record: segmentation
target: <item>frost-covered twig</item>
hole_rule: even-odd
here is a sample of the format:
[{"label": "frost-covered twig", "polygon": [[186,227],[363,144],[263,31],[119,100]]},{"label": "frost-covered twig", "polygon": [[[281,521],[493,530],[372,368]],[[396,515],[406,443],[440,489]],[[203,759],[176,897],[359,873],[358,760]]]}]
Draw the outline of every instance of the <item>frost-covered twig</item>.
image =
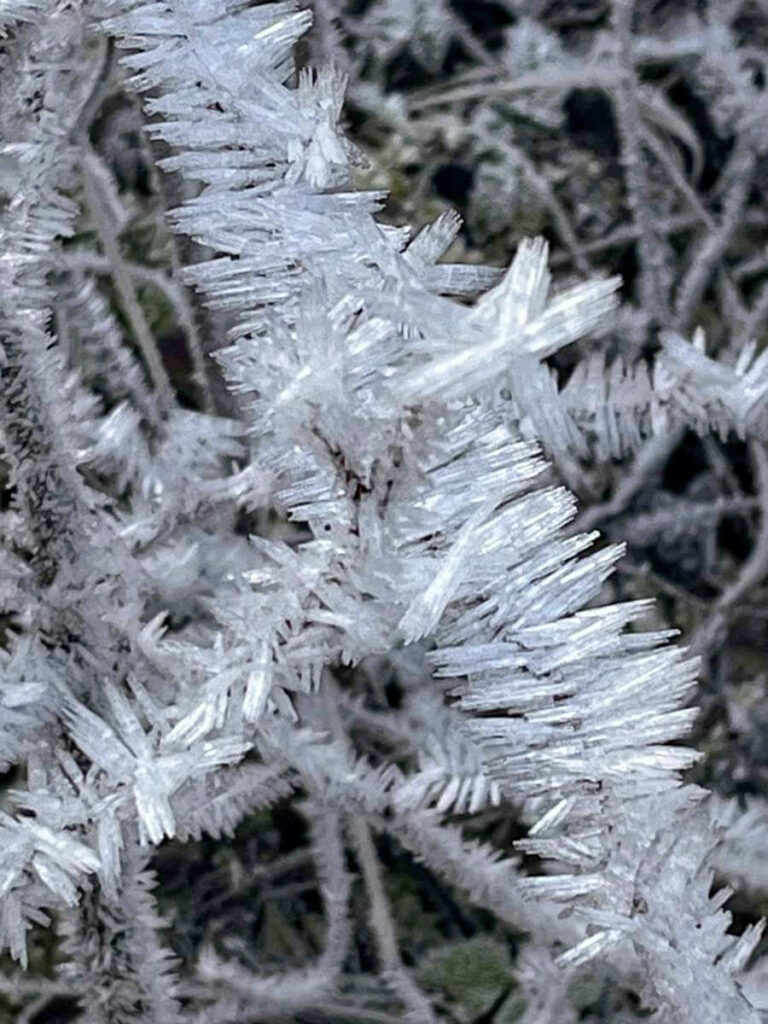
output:
[{"label": "frost-covered twig", "polygon": [[689,270],[678,288],[675,298],[673,323],[677,330],[689,330],[702,296],[714,269],[741,223],[756,162],[756,155],[752,141],[743,135],[737,141],[727,169],[723,176],[730,183],[723,200],[723,211],[717,229],[709,234],[703,245],[695,242],[695,257],[689,261]]},{"label": "frost-covered twig", "polygon": [[118,236],[101,192],[102,172],[96,155],[84,146],[82,158],[83,178],[87,205],[106,258],[109,262],[113,279],[124,311],[130,323],[157,394],[160,407],[166,411],[173,405],[174,399],[171,385],[143,309],[138,299],[133,282],[121,254]]},{"label": "frost-covered twig", "polygon": [[[194,373],[194,380],[201,393],[201,406],[203,411],[209,413],[214,410],[214,402],[210,380],[210,356],[207,360],[202,337],[198,326],[194,308],[185,288],[178,282],[181,276],[182,263],[179,251],[177,235],[172,234],[170,238],[170,258],[172,287],[165,289],[174,303],[179,321],[184,331]],[[160,212],[165,216],[167,211],[162,184],[162,178],[149,140],[142,134],[143,149],[148,163],[150,177],[156,197],[160,204]],[[141,124],[140,112],[136,112]]]},{"label": "frost-covered twig", "polygon": [[611,94],[615,107],[627,193],[627,201],[632,217],[639,229],[640,287],[640,301],[646,312],[657,317],[660,324],[666,322],[668,295],[668,274],[662,241],[651,214],[650,197],[643,143],[644,136],[638,97],[638,83],[634,65],[631,21],[634,8],[634,0],[612,0],[613,25],[618,49],[617,58],[619,62],[617,80]]},{"label": "frost-covered twig", "polygon": [[[416,1024],[432,1024],[436,1019],[428,999],[420,990],[402,962],[393,920],[375,847],[365,817],[350,814],[347,825],[362,873],[369,904],[369,917],[383,976],[403,1002],[406,1012],[405,1019]],[[325,678],[325,708],[329,718],[332,732],[339,743],[346,745],[347,741],[342,721],[338,712],[335,684],[328,673]]]},{"label": "frost-covered twig", "polygon": [[752,552],[741,568],[735,580],[720,594],[706,620],[698,626],[691,640],[691,650],[695,653],[706,652],[719,636],[726,623],[733,608],[756,586],[762,582],[768,573],[768,454],[762,442],[754,441],[749,446],[755,473],[757,491],[760,504],[760,517],[759,528]]},{"label": "frost-covered twig", "polygon": [[630,471],[619,483],[614,493],[608,500],[588,506],[575,520],[572,527],[574,533],[586,532],[623,513],[630,503],[653,475],[659,472],[672,451],[680,441],[683,433],[682,429],[678,429],[671,435],[660,434],[647,441],[643,448],[637,454]]}]

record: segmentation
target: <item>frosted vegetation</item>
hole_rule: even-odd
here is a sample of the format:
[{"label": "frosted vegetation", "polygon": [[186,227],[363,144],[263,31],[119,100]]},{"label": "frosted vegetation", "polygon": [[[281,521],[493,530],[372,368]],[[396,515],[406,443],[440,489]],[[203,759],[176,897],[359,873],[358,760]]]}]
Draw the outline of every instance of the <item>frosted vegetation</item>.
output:
[{"label": "frosted vegetation", "polygon": [[[768,960],[761,957],[768,811],[749,764],[760,763],[762,668],[753,656],[746,705],[725,651],[768,570],[768,368],[764,197],[768,12],[753,2],[572,4],[506,3],[482,5],[497,18],[495,35],[462,3],[408,0],[315,4],[244,0],[0,0],[0,320],[0,663],[0,869],[1,1013],[18,1022],[213,1024],[256,1022],[611,1024],[758,1024],[768,1012]],[[409,227],[386,196],[370,179],[416,172],[415,199],[436,203],[429,145],[473,167],[463,224],[449,209]],[[613,182],[585,164],[563,112],[585,90],[602,97],[614,125]],[[692,535],[711,560],[694,581],[659,568],[661,538],[678,563]],[[676,493],[656,482],[695,450],[708,467]],[[743,756],[728,780],[716,748],[727,729]],[[656,557],[652,570],[624,556],[622,539]],[[519,210],[549,237],[517,237]],[[721,544],[723,520],[739,523],[738,545]],[[537,165],[544,136],[562,148]]]}]

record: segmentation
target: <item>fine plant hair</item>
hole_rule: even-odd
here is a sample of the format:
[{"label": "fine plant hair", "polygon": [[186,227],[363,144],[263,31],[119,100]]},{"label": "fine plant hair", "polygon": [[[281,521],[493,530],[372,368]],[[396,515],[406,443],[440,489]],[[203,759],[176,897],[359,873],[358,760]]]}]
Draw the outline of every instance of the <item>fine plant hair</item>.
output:
[{"label": "fine plant hair", "polygon": [[[362,156],[340,128],[346,81],[340,65],[296,66],[313,14],[298,3],[237,0],[13,0],[2,4],[0,265],[3,630],[0,741],[6,778],[0,822],[0,941],[11,959],[0,992],[17,1020],[37,1020],[58,999],[81,1022],[436,1021],[457,1015],[429,986],[444,940],[418,958],[404,948],[386,868],[398,856],[472,912],[464,939],[517,934],[519,949],[486,1009],[532,1024],[606,1018],[599,1008],[578,1009],[572,991],[587,976],[613,994],[612,1020],[758,1024],[761,959],[747,972],[764,927],[757,919],[734,932],[714,866],[748,861],[764,821],[754,809],[746,822],[682,777],[699,755],[682,741],[695,720],[696,664],[644,600],[607,602],[603,590],[623,551],[573,527],[577,501],[548,468],[542,450],[568,461],[581,437],[547,361],[617,317],[619,278],[595,273],[553,290],[544,240],[522,240],[507,270],[441,261],[461,228],[449,212],[416,232],[380,217],[386,194],[355,186]],[[672,396],[693,396],[695,421],[744,413],[737,387],[759,386],[760,359],[729,375],[683,339],[733,220],[739,219],[752,148],[736,146],[732,179],[697,272],[681,283],[673,334],[663,343]],[[665,275],[643,193],[628,4],[615,8],[623,161],[633,184],[642,302],[664,305]],[[306,854],[310,890],[299,948],[243,906],[241,930],[219,928],[221,902],[276,888]],[[216,858],[208,916],[186,930],[183,906],[158,900],[154,871],[185,846]],[[99,141],[107,110],[118,101],[142,158],[132,169]],[[302,822],[304,845],[260,859],[279,813]],[[723,617],[768,564],[761,544],[715,611]],[[503,813],[518,832],[507,846],[483,836],[476,822]],[[413,4],[438,19],[433,61],[459,24],[438,5]],[[245,835],[260,855],[227,860]],[[319,4],[320,25],[335,40],[334,12]],[[763,449],[756,449],[761,501],[768,485]],[[385,26],[403,4],[381,4]],[[704,623],[701,647],[720,625]]]}]

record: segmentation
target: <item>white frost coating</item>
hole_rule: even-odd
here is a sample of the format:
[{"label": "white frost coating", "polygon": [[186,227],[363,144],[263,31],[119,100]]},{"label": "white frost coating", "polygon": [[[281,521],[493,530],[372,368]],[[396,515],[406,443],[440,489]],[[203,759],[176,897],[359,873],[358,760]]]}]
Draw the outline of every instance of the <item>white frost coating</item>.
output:
[{"label": "white frost coating", "polygon": [[270,689],[271,679],[270,665],[272,653],[269,645],[265,639],[258,645],[255,664],[248,676],[243,706],[243,713],[247,722],[257,722],[265,708]]},{"label": "white frost coating", "polygon": [[497,504],[497,499],[493,499],[476,510],[459,531],[450,551],[441,561],[439,570],[426,589],[411,602],[398,625],[406,643],[412,643],[432,632],[454,595],[467,571],[466,562],[481,552],[483,540],[480,528]]},{"label": "white frost coating", "polygon": [[[1,939],[22,959],[26,926],[46,907],[77,904],[86,875],[99,875],[106,893],[136,903],[138,925],[156,934],[138,846],[232,830],[247,812],[301,787],[327,810],[373,820],[428,854],[430,869],[444,872],[545,948],[567,942],[566,971],[600,955],[670,1023],[696,1019],[751,1024],[757,1019],[733,981],[759,937],[759,927],[734,941],[707,864],[714,838],[697,790],[681,785],[680,773],[697,755],[676,743],[691,725],[695,665],[660,632],[638,630],[648,604],[592,606],[620,550],[586,551],[597,537],[565,537],[576,503],[567,490],[538,484],[543,461],[522,430],[564,443],[571,430],[540,360],[601,324],[616,305],[616,280],[587,283],[549,299],[545,244],[524,242],[506,275],[437,266],[457,227],[447,216],[417,238],[375,222],[382,194],[355,191],[349,169],[358,156],[337,129],[344,82],[335,72],[303,73],[294,89],[292,49],[312,17],[292,3],[249,5],[238,0],[108,0],[105,28],[124,48],[130,88],[151,92],[149,132],[173,149],[164,166],[203,186],[169,221],[212,253],[184,275],[229,322],[228,347],[217,355],[241,404],[244,424],[159,407],[159,400],[111,355],[110,372],[124,382],[110,414],[102,415],[48,351],[48,263],[77,211],[55,189],[78,193],[65,174],[68,135],[46,123],[15,124],[12,155],[24,200],[1,209],[4,348],[25,403],[2,426],[22,424],[46,453],[42,510],[62,517],[38,544],[50,560],[23,591],[24,569],[12,572],[26,630],[54,621],[43,643],[12,639],[5,655],[3,758],[28,767],[25,786],[8,798],[20,814],[0,817]],[[347,750],[325,700],[330,669],[398,661],[406,708],[380,728],[399,756],[373,768]],[[547,872],[533,877],[466,843],[440,816],[477,810],[513,798],[533,826],[520,848],[547,861]],[[282,518],[304,524],[302,542],[222,533],[210,524],[242,503],[270,503]],[[327,874],[329,945],[317,973],[322,986],[341,973],[346,951],[343,866]],[[35,67],[32,35],[25,43],[25,89],[65,117],[48,65]],[[673,342],[670,357],[694,393],[706,376],[722,399],[725,378]],[[113,477],[117,511],[111,519],[77,470],[78,460]],[[84,338],[106,315],[86,288],[65,297]],[[449,682],[451,708],[418,704],[419,691],[433,692],[425,664]],[[55,729],[62,733],[69,759],[30,749]],[[206,956],[202,968],[237,986],[243,972]],[[758,360],[744,392],[759,405],[765,365]],[[128,1003],[156,1006],[144,975]],[[313,976],[300,976],[293,997],[311,1001]],[[280,985],[252,977],[247,991],[279,993]],[[491,287],[473,307],[447,298]],[[168,622],[187,622],[163,635],[157,608],[170,608]],[[257,468],[227,475],[221,464],[250,460]],[[152,446],[136,439],[138,423],[156,430]],[[40,395],[50,426],[32,416]],[[559,1005],[542,999],[541,1024]]]}]

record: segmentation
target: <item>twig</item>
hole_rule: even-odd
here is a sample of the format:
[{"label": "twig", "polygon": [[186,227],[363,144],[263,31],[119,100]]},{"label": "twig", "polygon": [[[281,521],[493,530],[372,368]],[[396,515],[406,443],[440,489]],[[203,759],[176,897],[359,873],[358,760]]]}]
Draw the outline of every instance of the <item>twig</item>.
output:
[{"label": "twig", "polygon": [[[186,289],[182,286],[177,286],[174,301],[178,318],[185,332],[189,353],[193,368],[193,378],[200,390],[203,412],[212,412],[215,405],[209,379],[208,370],[209,363],[206,362],[203,343]],[[167,215],[167,206],[162,188],[162,182],[144,126],[143,119],[139,116],[140,136],[143,142],[142,148],[148,164],[151,184],[163,213]],[[170,258],[174,281],[181,279],[182,262],[180,257],[176,233],[172,233],[170,241]]]},{"label": "twig", "polygon": [[703,204],[699,196],[669,153],[667,148],[657,134],[650,129],[643,127],[642,132],[642,139],[644,143],[658,161],[696,218],[708,228],[713,231],[716,226],[715,220]]},{"label": "twig", "polygon": [[[612,70],[583,64],[579,67],[546,71],[535,70],[512,79],[508,78],[508,69],[502,66],[475,68],[456,76],[447,84],[431,85],[415,91],[408,101],[408,112],[415,112],[435,106],[440,106],[462,101],[515,95],[522,92],[540,90],[568,91],[575,88],[609,88],[616,82]],[[637,47],[632,55],[633,67],[641,67],[669,61],[671,56],[669,42],[661,42],[657,48],[652,40],[645,39],[642,46]],[[701,37],[692,35],[687,39],[676,39],[674,57],[681,58],[700,55],[707,44]]]},{"label": "twig", "polygon": [[[761,506],[759,500],[754,498],[734,496],[722,496],[710,501],[685,501],[685,517],[688,530],[718,522],[723,517],[737,515],[745,516]],[[629,521],[633,535],[643,537],[653,534],[661,534],[680,526],[680,505],[676,503],[672,508],[663,508],[653,511],[633,515]]]},{"label": "twig", "polygon": [[86,135],[95,117],[109,92],[110,82],[114,61],[114,41],[108,37],[101,41],[102,60],[92,78],[87,98],[79,111],[70,133],[73,139],[81,138]]},{"label": "twig", "polygon": [[647,561],[640,564],[631,562],[624,558],[616,564],[618,574],[639,578],[651,583],[662,592],[673,599],[696,608],[701,611],[708,607],[708,602],[653,571]]},{"label": "twig", "polygon": [[638,247],[640,303],[644,309],[652,311],[663,323],[666,319],[668,299],[663,242],[651,213],[650,196],[642,144],[643,128],[638,95],[638,82],[633,62],[631,21],[635,0],[613,0],[613,23],[618,51],[617,83],[610,93],[616,115],[621,157],[625,175],[627,200],[633,220],[639,227]]},{"label": "twig", "polygon": [[707,619],[696,629],[690,644],[691,652],[695,654],[705,653],[720,635],[726,625],[734,606],[768,574],[768,454],[762,442],[754,441],[750,443],[750,452],[755,469],[761,512],[761,520],[758,536],[751,554],[742,566],[737,578],[721,593]]},{"label": "twig", "polygon": [[764,282],[761,287],[744,323],[742,333],[745,342],[756,341],[759,335],[762,331],[768,318],[768,282]]},{"label": "twig", "polygon": [[[400,955],[395,928],[376,852],[368,825],[363,817],[356,815],[348,815],[349,832],[357,855],[369,901],[370,921],[383,974],[406,1007],[408,1021],[431,1023],[436,1020],[431,1004],[415,983],[403,963]],[[324,682],[325,707],[333,735],[344,744],[348,743],[336,701],[336,686],[330,674],[326,672]]]},{"label": "twig", "polygon": [[756,162],[755,149],[743,138],[739,138],[736,143],[733,155],[724,176],[732,179],[723,203],[723,213],[719,225],[703,242],[696,240],[689,249],[688,270],[678,290],[675,303],[673,323],[676,330],[685,331],[689,329],[705,290],[717,265],[742,222],[743,215]]},{"label": "twig", "polygon": [[370,921],[383,971],[388,980],[407,1008],[409,1017],[414,1021],[436,1021],[430,1002],[414,982],[401,961],[395,930],[376,852],[367,823],[360,816],[350,817],[349,824],[350,832],[359,861],[370,906]]},{"label": "twig", "polygon": [[486,100],[494,98],[512,97],[517,94],[543,89],[549,90],[556,89],[565,93],[574,88],[607,88],[614,79],[611,70],[589,67],[567,72],[561,70],[555,75],[534,71],[511,80],[503,77],[506,73],[504,69],[485,71],[483,77],[488,76],[489,80],[481,83],[460,85],[453,89],[445,88],[434,94],[413,96],[406,105],[410,114],[429,108],[467,100]]},{"label": "twig", "polygon": [[[124,259],[124,265],[136,282],[151,285],[161,291],[173,306],[180,325],[190,338],[190,331],[194,330],[194,316],[185,296],[183,288],[179,286],[175,278],[156,267],[150,267]],[[90,271],[95,274],[110,276],[112,272],[112,265],[108,259],[87,248],[77,248],[62,254],[62,261],[71,266]],[[206,378],[206,393],[208,397],[204,403],[204,411],[211,411],[211,402]]]},{"label": "twig", "polygon": [[551,217],[557,231],[576,268],[582,273],[587,274],[591,273],[591,267],[566,211],[543,173],[541,173],[523,151],[515,147],[514,158],[522,167],[529,185],[537,194]]},{"label": "twig", "polygon": [[[599,238],[583,242],[580,247],[582,252],[587,255],[598,254],[608,249],[631,243],[639,237],[637,225],[624,225]],[[692,230],[701,222],[700,218],[686,213],[657,220],[657,230],[667,236],[678,234]],[[732,271],[730,276],[736,281],[768,270],[768,253]],[[763,230],[767,223],[766,217],[758,210],[745,211],[743,223]],[[550,261],[553,266],[559,266],[571,261],[571,255],[565,251],[553,253]]]},{"label": "twig", "polygon": [[734,280],[739,281],[765,273],[768,269],[768,246],[763,252],[745,259],[736,264],[732,269],[731,273]]},{"label": "twig", "polygon": [[[717,227],[715,219],[703,204],[699,196],[675,162],[661,139],[652,130],[643,128],[643,142],[651,151],[669,177],[670,181],[678,191],[696,218],[712,233]],[[721,266],[719,277],[719,283],[722,289],[723,299],[739,310],[740,316],[743,302],[738,288],[730,272]]]},{"label": "twig", "polygon": [[12,976],[0,975],[0,992],[4,997],[15,998],[26,995],[40,996],[49,999],[59,996],[77,995],[77,992],[69,982],[30,976],[26,977],[19,973]]},{"label": "twig", "polygon": [[645,485],[650,477],[661,469],[669,455],[680,442],[684,434],[684,427],[679,427],[668,433],[654,436],[639,450],[629,474],[625,476],[610,499],[593,505],[582,512],[571,525],[569,533],[589,532],[604,521],[619,516]]},{"label": "twig", "polygon": [[[714,438],[710,435],[702,438],[702,446],[718,483],[732,495],[737,495],[740,491],[739,481],[730,463]],[[752,499],[751,506],[759,503],[756,499]]]},{"label": "twig", "polygon": [[38,1018],[38,1015],[51,1000],[53,997],[49,994],[44,994],[39,996],[27,1005],[20,1013],[16,1020],[16,1024],[31,1024],[32,1021]]},{"label": "twig", "polygon": [[98,158],[84,141],[83,143],[82,167],[86,201],[105,255],[111,266],[113,279],[120,303],[133,331],[153,383],[161,409],[166,412],[174,405],[174,393],[142,307],[138,299],[132,278],[126,266],[121,252],[117,233],[110,217],[103,195],[100,179]]},{"label": "twig", "polygon": [[495,61],[482,44],[478,41],[473,33],[463,21],[456,17],[454,24],[454,31],[457,39],[463,44],[470,56],[474,57],[483,66],[489,68],[495,67]]},{"label": "twig", "polygon": [[[752,148],[740,139],[737,144],[726,174],[733,178],[724,202],[724,212],[719,225],[696,254],[691,254],[688,272],[679,289],[672,322],[677,330],[685,331],[689,329],[702,295],[716,266],[741,222],[756,158]],[[668,433],[651,438],[637,455],[631,473],[625,477],[610,500],[587,508],[575,521],[572,528],[574,532],[589,531],[598,524],[621,513],[642,488],[650,475],[659,470],[683,438],[684,428],[680,427]]]},{"label": "twig", "polygon": [[721,320],[726,324],[731,325],[731,335],[741,336],[749,316],[741,291],[733,280],[731,275],[721,263],[716,280],[717,293],[720,306]]}]

